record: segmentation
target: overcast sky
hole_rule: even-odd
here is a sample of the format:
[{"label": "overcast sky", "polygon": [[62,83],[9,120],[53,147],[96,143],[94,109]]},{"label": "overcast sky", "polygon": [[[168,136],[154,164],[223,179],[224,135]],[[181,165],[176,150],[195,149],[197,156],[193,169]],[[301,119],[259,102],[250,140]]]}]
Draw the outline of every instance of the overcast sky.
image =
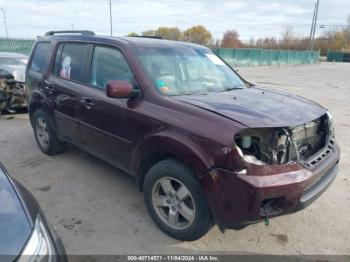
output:
[{"label": "overcast sky", "polygon": [[[236,1],[232,0],[185,0],[181,1],[177,0],[112,0],[113,26],[113,34],[119,36],[124,35],[133,31],[139,33],[148,29],[154,29],[160,26],[176,26],[183,30],[191,26],[201,24],[207,27],[212,33],[215,38],[221,38],[224,30],[236,29],[243,40],[267,36],[279,37],[286,26],[293,25],[295,35],[309,36],[311,22],[315,0],[292,0],[288,1],[268,0],[261,1],[253,0]],[[0,0],[0,7],[5,9],[9,33],[10,37],[33,37],[41,35],[50,30],[71,29],[73,24],[75,29],[87,29],[92,30],[99,34],[109,34],[109,0],[93,0],[87,1],[71,0]],[[320,0],[319,19],[318,24],[345,24],[347,17],[350,13],[350,0]],[[0,15],[0,35],[5,36],[4,25],[1,12]],[[317,33],[321,34],[324,29],[317,29]]]}]

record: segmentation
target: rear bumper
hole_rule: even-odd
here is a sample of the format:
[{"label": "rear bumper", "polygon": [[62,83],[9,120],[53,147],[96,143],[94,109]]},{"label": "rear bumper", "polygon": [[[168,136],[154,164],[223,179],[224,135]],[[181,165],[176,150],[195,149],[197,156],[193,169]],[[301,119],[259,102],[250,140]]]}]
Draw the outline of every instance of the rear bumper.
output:
[{"label": "rear bumper", "polygon": [[241,228],[247,225],[258,222],[264,219],[266,215],[273,217],[282,215],[294,212],[304,208],[317,199],[328,187],[334,180],[337,174],[340,151],[339,147],[335,145],[334,149],[326,159],[310,170],[305,168],[299,164],[254,166],[253,168],[247,168],[248,173],[244,175],[237,174],[233,172],[221,169],[216,169],[211,171],[206,175],[200,178],[200,180],[206,194],[208,202],[215,220],[218,225],[223,228]]}]

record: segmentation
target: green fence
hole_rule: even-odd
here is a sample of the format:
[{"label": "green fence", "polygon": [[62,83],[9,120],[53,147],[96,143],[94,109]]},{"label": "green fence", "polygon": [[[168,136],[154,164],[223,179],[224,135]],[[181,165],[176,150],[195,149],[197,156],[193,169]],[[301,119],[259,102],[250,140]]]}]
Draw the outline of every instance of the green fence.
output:
[{"label": "green fence", "polygon": [[261,49],[241,48],[220,48],[216,49],[213,49],[214,52],[232,66],[243,66],[266,65],[271,65],[294,64],[302,64],[315,63],[319,61],[320,56],[319,52],[313,51],[302,51],[280,50]]},{"label": "green fence", "polygon": [[[276,50],[264,49],[236,48],[220,48],[212,50],[229,64],[232,66],[240,66],[263,65],[297,64],[314,63],[319,61],[319,52],[305,51]],[[29,54],[30,51],[35,40],[33,39],[16,39],[0,38],[0,52],[11,52],[18,53]]]},{"label": "green fence", "polygon": [[340,51],[336,51],[328,50],[327,55],[327,61],[330,62],[343,62],[344,56],[344,52]]},{"label": "green fence", "polygon": [[29,51],[30,53],[32,47],[35,40],[31,39],[16,39],[0,38],[0,52],[7,52],[16,53],[29,54]]}]

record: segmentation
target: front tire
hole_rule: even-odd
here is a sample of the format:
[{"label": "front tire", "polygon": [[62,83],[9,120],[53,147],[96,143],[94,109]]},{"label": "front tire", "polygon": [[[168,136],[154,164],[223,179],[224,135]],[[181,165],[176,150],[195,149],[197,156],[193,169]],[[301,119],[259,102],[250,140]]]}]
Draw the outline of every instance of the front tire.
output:
[{"label": "front tire", "polygon": [[157,163],[150,169],[146,175],[143,188],[144,192],[144,197],[146,206],[150,215],[154,221],[164,232],[173,237],[180,240],[190,241],[198,239],[207,233],[213,225],[208,205],[200,184],[189,168],[181,162],[174,159],[167,159]]},{"label": "front tire", "polygon": [[33,123],[34,133],[37,143],[39,147],[42,152],[48,155],[54,155],[63,152],[65,149],[65,144],[59,140],[56,134],[53,129],[52,124],[48,115],[44,110],[40,109],[35,111],[33,118]]}]

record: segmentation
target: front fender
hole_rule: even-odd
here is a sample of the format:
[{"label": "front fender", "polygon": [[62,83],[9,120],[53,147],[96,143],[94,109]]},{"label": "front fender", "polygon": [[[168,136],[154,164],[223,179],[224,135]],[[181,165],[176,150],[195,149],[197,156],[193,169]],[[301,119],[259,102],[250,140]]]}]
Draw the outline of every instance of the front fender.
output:
[{"label": "front fender", "polygon": [[153,135],[143,140],[137,147],[133,155],[131,163],[131,169],[134,174],[138,174],[138,172],[143,160],[147,158],[148,155],[153,153],[160,152],[166,153],[175,157],[190,167],[198,177],[203,174],[213,165],[213,161],[209,154],[210,151],[207,152],[202,149],[194,139],[188,136],[184,138],[181,134],[174,132],[169,132],[167,133],[162,133]]}]

